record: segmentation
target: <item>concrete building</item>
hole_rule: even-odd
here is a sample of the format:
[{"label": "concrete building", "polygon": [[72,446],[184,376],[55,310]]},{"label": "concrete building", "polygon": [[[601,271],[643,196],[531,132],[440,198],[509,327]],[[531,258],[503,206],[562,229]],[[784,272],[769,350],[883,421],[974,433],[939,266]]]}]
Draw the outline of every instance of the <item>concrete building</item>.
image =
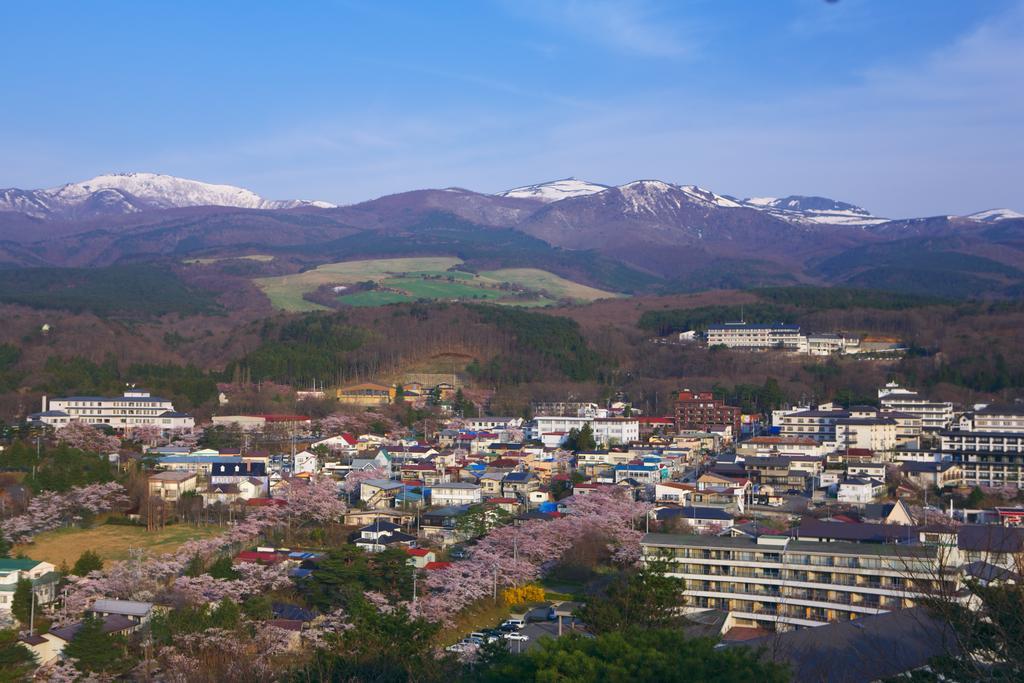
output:
[{"label": "concrete building", "polygon": [[368,406],[386,405],[394,402],[397,392],[396,386],[390,385],[384,385],[369,382],[340,387],[335,394],[339,402],[349,404]]},{"label": "concrete building", "polygon": [[935,402],[921,396],[915,391],[903,388],[894,382],[889,382],[885,387],[878,390],[878,396],[882,410],[892,411],[914,415],[921,419],[923,430],[936,431],[947,429],[951,426],[954,418],[954,408],[952,402]]},{"label": "concrete building", "polygon": [[757,324],[741,322],[731,322],[718,325],[710,325],[707,330],[707,346],[724,346],[728,348],[763,351],[776,349],[802,353],[807,353],[807,338],[801,334],[799,326],[779,323],[767,324]]},{"label": "concrete building", "polygon": [[79,421],[87,424],[108,426],[117,431],[130,433],[132,429],[143,426],[155,426],[165,432],[178,431],[188,432],[194,428],[194,418],[190,415],[176,411],[170,400],[152,396],[148,391],[131,388],[118,397],[88,396],[75,396],[50,399],[42,398],[42,411],[28,415],[30,420],[40,422],[59,429],[72,422]]},{"label": "concrete building", "polygon": [[925,592],[939,588],[940,581],[948,586],[958,585],[958,569],[944,567],[941,546],[795,541],[785,536],[731,537],[655,534],[646,534],[642,541],[642,561],[667,560],[672,566],[670,574],[685,580],[684,600],[688,611],[718,609],[730,612],[739,625],[783,631],[798,627],[812,627],[908,607]]},{"label": "concrete building", "polygon": [[696,392],[686,389],[678,393],[676,405],[676,427],[679,432],[690,431],[710,432],[718,425],[726,425],[731,427],[733,440],[738,440],[741,430],[741,411],[739,407],[725,405],[723,400],[715,399],[712,392]]},{"label": "concrete building", "polygon": [[639,439],[639,423],[637,419],[627,418],[604,418],[545,416],[536,416],[534,421],[531,433],[532,438],[541,440],[545,447],[557,447],[564,441],[570,431],[581,429],[584,425],[589,424],[593,432],[595,440],[599,445],[607,446],[628,444]]}]

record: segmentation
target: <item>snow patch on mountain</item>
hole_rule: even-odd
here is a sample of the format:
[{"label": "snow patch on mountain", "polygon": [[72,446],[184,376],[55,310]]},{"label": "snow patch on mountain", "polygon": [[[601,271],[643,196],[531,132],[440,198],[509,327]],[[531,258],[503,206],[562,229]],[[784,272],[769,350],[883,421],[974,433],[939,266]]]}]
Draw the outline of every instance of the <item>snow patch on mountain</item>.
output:
[{"label": "snow patch on mountain", "polygon": [[593,194],[607,190],[608,186],[589,182],[570,177],[569,178],[542,183],[520,187],[498,193],[496,196],[533,199],[549,203],[569,198]]},{"label": "snow patch on mountain", "polygon": [[969,214],[965,218],[981,222],[995,222],[1009,219],[1024,218],[1024,214],[1007,208],[999,208],[995,209],[991,209]]},{"label": "snow patch on mountain", "polygon": [[791,195],[783,198],[767,197],[754,197],[739,201],[741,205],[767,212],[777,217],[790,222],[858,226],[866,226],[888,222],[886,218],[874,216],[868,211],[858,206],[824,197]]},{"label": "snow patch on mountain", "polygon": [[102,175],[83,181],[43,190],[0,189],[0,211],[12,211],[40,218],[63,217],[81,217],[97,215],[128,214],[149,210],[198,206],[219,206],[255,209],[284,209],[300,207],[334,208],[333,204],[320,201],[292,200],[266,200],[250,190],[229,185],[213,184],[161,174],[147,173],[121,173]]}]

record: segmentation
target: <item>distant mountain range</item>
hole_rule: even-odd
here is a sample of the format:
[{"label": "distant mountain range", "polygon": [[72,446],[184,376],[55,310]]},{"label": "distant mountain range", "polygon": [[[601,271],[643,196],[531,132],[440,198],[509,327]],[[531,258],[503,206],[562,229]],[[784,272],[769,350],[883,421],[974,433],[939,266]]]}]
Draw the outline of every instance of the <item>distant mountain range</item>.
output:
[{"label": "distant mountain range", "polygon": [[79,219],[100,216],[131,214],[163,209],[202,206],[218,206],[255,209],[285,209],[307,206],[331,209],[334,205],[326,202],[295,200],[266,200],[250,190],[228,185],[217,185],[155,173],[118,173],[98,176],[85,181],[66,184],[53,189],[25,190],[13,188],[0,190],[0,210],[18,213],[34,218],[49,219]]},{"label": "distant mountain range", "polygon": [[539,265],[594,285],[624,291],[674,291],[791,283],[835,283],[950,296],[1018,296],[1024,292],[1024,215],[1008,209],[992,209],[965,216],[886,219],[851,203],[813,196],[735,198],[696,186],[644,179],[615,187],[569,178],[488,194],[457,188],[404,192],[348,206],[305,200],[267,200],[247,189],[147,173],[104,175],[48,190],[0,189],[0,266],[90,266],[191,255],[266,252],[284,252],[309,263],[388,255],[458,255],[471,264]]}]

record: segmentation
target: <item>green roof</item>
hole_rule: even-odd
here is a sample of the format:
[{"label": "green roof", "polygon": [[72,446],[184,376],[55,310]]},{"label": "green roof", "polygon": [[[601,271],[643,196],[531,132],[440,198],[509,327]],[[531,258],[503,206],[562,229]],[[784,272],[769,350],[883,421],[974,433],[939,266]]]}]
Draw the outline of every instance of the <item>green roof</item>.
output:
[{"label": "green roof", "polygon": [[34,560],[26,558],[0,558],[0,572],[4,572],[9,573],[13,571],[31,570],[38,565],[41,561]]}]

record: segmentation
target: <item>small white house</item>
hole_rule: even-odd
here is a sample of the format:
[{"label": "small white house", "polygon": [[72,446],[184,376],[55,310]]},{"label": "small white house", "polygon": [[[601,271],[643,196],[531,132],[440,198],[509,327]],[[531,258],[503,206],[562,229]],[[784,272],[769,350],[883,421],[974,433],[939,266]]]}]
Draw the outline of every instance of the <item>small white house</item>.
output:
[{"label": "small white house", "polygon": [[839,503],[862,504],[870,503],[876,497],[885,492],[885,486],[884,482],[872,479],[850,478],[840,484],[837,493]]},{"label": "small white house", "polygon": [[436,506],[469,505],[480,503],[482,499],[482,490],[481,485],[464,482],[448,482],[435,484],[430,488],[431,494],[431,504]]}]

